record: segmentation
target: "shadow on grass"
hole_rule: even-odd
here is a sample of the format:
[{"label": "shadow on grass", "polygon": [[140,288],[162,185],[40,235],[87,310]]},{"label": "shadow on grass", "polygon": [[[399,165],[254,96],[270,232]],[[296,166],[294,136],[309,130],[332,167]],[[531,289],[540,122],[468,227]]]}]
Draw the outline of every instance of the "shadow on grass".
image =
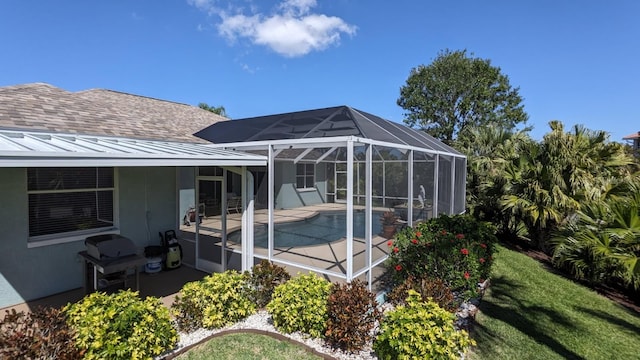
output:
[{"label": "shadow on grass", "polygon": [[503,347],[505,342],[503,338],[498,334],[493,331],[489,328],[477,322],[473,318],[473,322],[469,332],[472,338],[477,342],[478,346],[477,348],[472,349],[473,352],[477,352],[477,350],[487,349],[488,352],[492,348],[499,348]]},{"label": "shadow on grass", "polygon": [[[611,324],[627,330],[635,334],[640,334],[640,327],[625,320],[621,318],[605,312],[598,310],[591,309],[579,306],[577,305],[576,310],[585,313],[603,320],[608,322]],[[622,308],[627,311],[632,315],[637,314],[631,310],[627,310],[626,308],[622,307]]]},{"label": "shadow on grass", "polygon": [[[583,357],[564,346],[545,331],[546,323],[560,324],[564,327],[575,329],[575,325],[560,313],[541,304],[530,305],[518,297],[519,290],[524,287],[503,277],[492,278],[490,296],[486,296],[480,304],[480,311],[486,316],[502,322],[533,338],[536,342],[545,346],[565,359],[584,359]],[[477,340],[483,341],[488,340],[496,342],[496,334],[492,334],[484,327],[476,323],[473,331]]]}]

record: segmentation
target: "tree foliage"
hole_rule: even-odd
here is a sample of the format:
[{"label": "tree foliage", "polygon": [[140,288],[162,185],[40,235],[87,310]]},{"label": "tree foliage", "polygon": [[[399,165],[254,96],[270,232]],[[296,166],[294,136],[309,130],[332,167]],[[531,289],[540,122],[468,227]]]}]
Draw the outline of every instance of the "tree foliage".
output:
[{"label": "tree foliage", "polygon": [[530,138],[525,130],[519,131],[513,131],[495,125],[471,129],[464,141],[458,142],[458,147],[468,156],[467,185],[466,201],[469,213],[480,220],[493,222],[496,226],[499,234],[505,238],[517,238],[524,235],[522,224],[507,212],[503,211],[501,201],[507,193],[510,184],[507,180],[511,177],[505,172],[515,170],[509,164],[519,164],[522,153],[526,153],[526,149],[534,144],[534,140]]},{"label": "tree foliage", "polygon": [[609,141],[607,132],[590,130],[579,125],[566,130],[560,121],[551,121],[549,131],[541,141],[535,141],[522,131],[514,131],[493,126],[473,129],[465,140],[458,143],[469,158],[467,185],[469,213],[480,219],[494,222],[502,239],[523,239],[553,255],[555,265],[570,272],[577,278],[596,284],[623,284],[640,290],[640,180],[639,164],[623,145]]},{"label": "tree foliage", "polygon": [[602,198],[621,179],[631,176],[633,160],[620,144],[608,141],[608,135],[602,131],[593,131],[577,125],[565,133],[563,124],[558,121],[550,122],[551,131],[545,135],[540,143],[531,143],[521,151],[520,156],[507,164],[505,175],[508,183],[507,192],[502,200],[503,209],[509,212],[524,224],[533,243],[544,249],[547,241],[560,223],[580,210],[583,204]]},{"label": "tree foliage", "polygon": [[553,259],[556,264],[571,271],[577,278],[586,280],[593,283],[614,282],[619,279],[639,290],[640,286],[640,193],[635,195],[621,198],[614,196],[604,201],[589,202],[564,228],[552,241],[554,245]]},{"label": "tree foliage", "polygon": [[225,109],[224,106],[217,106],[219,107],[209,105],[206,103],[202,102],[198,104],[199,109],[200,108],[206,110],[219,115],[222,116],[227,117],[227,114]]},{"label": "tree foliage", "polygon": [[401,94],[396,103],[407,111],[405,123],[413,127],[419,127],[431,135],[449,144],[459,137],[465,136],[468,130],[491,124],[507,129],[514,129],[517,125],[526,123],[528,116],[524,110],[518,88],[514,88],[510,85],[508,77],[501,73],[501,68],[492,66],[489,60],[467,56],[466,50],[452,51],[446,50],[439,53],[435,60],[428,66],[421,65],[412,69],[406,84],[401,89]]},{"label": "tree foliage", "polygon": [[633,191],[636,178],[634,160],[620,144],[608,141],[608,135],[602,131],[593,131],[578,125],[566,131],[562,123],[557,120],[549,123],[551,129],[540,142],[534,141],[523,131],[514,131],[494,126],[471,129],[464,141],[458,143],[469,158],[467,185],[469,212],[480,219],[496,224],[502,236],[529,239],[534,246],[545,248],[546,242],[557,228],[587,204],[611,196],[625,196]]}]

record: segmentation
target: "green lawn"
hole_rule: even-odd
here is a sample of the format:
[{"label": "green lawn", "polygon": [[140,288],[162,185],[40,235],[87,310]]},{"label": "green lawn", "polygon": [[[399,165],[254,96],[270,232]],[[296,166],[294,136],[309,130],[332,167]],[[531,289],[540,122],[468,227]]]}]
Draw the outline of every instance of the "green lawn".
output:
[{"label": "green lawn", "polygon": [[234,333],[213,338],[205,343],[200,345],[175,358],[179,360],[207,360],[211,359],[222,360],[274,360],[289,359],[312,360],[320,360],[323,358],[309,352],[302,347],[285,341],[281,341],[266,335],[251,333]]},{"label": "green lawn", "polygon": [[591,290],[546,270],[542,264],[522,254],[500,247],[493,268],[491,284],[481,303],[473,336],[479,344],[470,355],[472,359],[640,359],[640,314],[626,309]]}]

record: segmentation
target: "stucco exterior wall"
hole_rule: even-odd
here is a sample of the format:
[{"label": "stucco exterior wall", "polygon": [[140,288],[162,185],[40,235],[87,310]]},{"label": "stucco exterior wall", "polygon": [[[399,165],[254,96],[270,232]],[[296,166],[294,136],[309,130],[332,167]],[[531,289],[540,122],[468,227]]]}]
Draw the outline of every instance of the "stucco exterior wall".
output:
[{"label": "stucco exterior wall", "polygon": [[[27,248],[28,230],[28,201],[25,168],[0,168],[0,198],[3,206],[0,206],[0,253],[4,255],[0,263],[0,308],[77,288],[82,287],[82,262],[76,253],[86,249],[83,240],[60,244],[31,248]],[[176,177],[175,168],[117,168],[117,198],[121,234],[131,238],[141,249],[150,244],[156,245],[160,243],[158,232],[175,228],[177,220],[176,211]]]},{"label": "stucco exterior wall", "polygon": [[121,235],[131,238],[137,246],[142,247],[153,245],[160,245],[159,233],[168,230],[175,230],[178,221],[176,191],[176,168],[119,168],[119,194],[120,202],[119,206],[120,214],[119,213]]},{"label": "stucco exterior wall", "polygon": [[[289,209],[323,203],[324,199],[318,187],[313,190],[302,190],[296,189],[296,165],[288,162],[276,162],[274,167],[275,171],[274,177],[275,187],[275,209]],[[316,171],[316,184],[319,180],[318,171]]]}]

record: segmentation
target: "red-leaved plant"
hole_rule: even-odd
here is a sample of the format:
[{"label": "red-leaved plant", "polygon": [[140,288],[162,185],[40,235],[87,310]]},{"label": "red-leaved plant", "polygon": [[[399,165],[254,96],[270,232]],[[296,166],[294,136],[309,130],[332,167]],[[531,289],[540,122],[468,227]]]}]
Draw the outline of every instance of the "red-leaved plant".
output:
[{"label": "red-leaved plant", "polygon": [[368,290],[365,284],[359,280],[355,280],[349,284],[334,284],[331,292],[328,298],[327,309],[327,313],[328,317],[326,325],[325,338],[329,344],[340,349],[351,352],[360,350],[373,339],[371,332],[375,325],[381,318],[381,313],[377,306],[376,296]]}]

